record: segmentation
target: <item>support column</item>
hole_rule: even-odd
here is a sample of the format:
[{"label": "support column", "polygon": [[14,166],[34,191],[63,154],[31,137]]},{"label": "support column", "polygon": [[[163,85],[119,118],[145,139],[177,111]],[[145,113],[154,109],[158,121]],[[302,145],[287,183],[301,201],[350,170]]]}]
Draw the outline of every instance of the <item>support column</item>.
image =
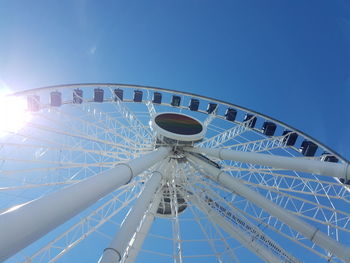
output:
[{"label": "support column", "polygon": [[161,190],[160,192],[159,190],[156,194],[152,203],[150,206],[149,210],[146,214],[138,231],[132,244],[132,246],[128,251],[128,255],[125,261],[125,263],[131,263],[135,262],[136,259],[146,237],[150,229],[153,222],[159,206],[161,200],[162,194]]},{"label": "support column", "polygon": [[205,162],[189,154],[187,154],[188,159],[195,164],[197,164],[212,176],[210,178],[238,195],[250,201],[263,209],[273,216],[277,218],[282,222],[288,225],[310,240],[331,253],[342,259],[346,262],[350,262],[350,249],[323,233],[313,226],[305,222],[285,209],[279,206],[258,193],[252,190],[243,184],[236,178]]},{"label": "support column", "polygon": [[85,209],[106,195],[117,189],[121,186],[128,183],[132,178],[150,167],[167,156],[170,150],[166,148],[160,148],[157,150],[126,163],[120,164],[113,168],[86,179],[85,180],[40,198],[21,205],[15,206],[0,214],[0,261],[5,260],[58,226]]},{"label": "support column", "polygon": [[229,160],[246,163],[261,165],[267,166],[280,169],[285,169],[328,176],[342,178],[344,178],[346,181],[350,179],[350,168],[349,164],[326,162],[315,160],[272,155],[252,152],[246,152],[223,149],[197,148],[186,148],[186,150],[190,152],[203,153],[207,155],[225,160]]},{"label": "support column", "polygon": [[146,184],[144,189],[138,198],[136,203],[126,217],[121,227],[110,244],[108,248],[105,249],[99,263],[112,263],[121,261],[127,247],[132,237],[135,233],[156,191],[160,184],[162,176],[160,172],[156,171],[158,172],[154,172],[150,180]]}]

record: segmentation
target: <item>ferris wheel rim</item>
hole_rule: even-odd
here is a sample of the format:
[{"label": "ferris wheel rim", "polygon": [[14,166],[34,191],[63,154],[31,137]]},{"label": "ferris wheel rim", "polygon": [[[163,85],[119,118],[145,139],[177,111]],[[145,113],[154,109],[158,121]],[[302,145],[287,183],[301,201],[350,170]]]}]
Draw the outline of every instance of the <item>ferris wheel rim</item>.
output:
[{"label": "ferris wheel rim", "polygon": [[72,84],[68,84],[52,85],[20,91],[9,94],[9,96],[16,96],[27,95],[31,93],[39,92],[45,90],[65,89],[74,88],[80,88],[103,87],[128,88],[133,89],[131,88],[150,90],[161,91],[183,95],[187,96],[191,96],[218,103],[225,105],[229,107],[233,107],[247,112],[252,113],[263,118],[274,122],[285,128],[290,129],[295,132],[303,136],[304,138],[314,142],[322,148],[336,156],[341,161],[349,163],[349,160],[330,147],[321,142],[317,139],[298,129],[286,123],[275,118],[256,111],[249,108],[238,105],[233,103],[218,99],[194,93],[175,90],[157,87],[153,86],[133,84],[117,83],[74,83]]}]

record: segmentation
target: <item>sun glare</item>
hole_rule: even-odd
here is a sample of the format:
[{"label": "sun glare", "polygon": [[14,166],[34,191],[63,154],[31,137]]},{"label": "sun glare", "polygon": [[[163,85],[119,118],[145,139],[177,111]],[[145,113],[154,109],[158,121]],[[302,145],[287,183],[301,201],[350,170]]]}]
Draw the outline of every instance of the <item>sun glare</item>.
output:
[{"label": "sun glare", "polygon": [[0,136],[4,136],[10,133],[18,132],[31,118],[31,114],[28,112],[26,100],[22,98],[12,96],[4,96],[0,98]]}]

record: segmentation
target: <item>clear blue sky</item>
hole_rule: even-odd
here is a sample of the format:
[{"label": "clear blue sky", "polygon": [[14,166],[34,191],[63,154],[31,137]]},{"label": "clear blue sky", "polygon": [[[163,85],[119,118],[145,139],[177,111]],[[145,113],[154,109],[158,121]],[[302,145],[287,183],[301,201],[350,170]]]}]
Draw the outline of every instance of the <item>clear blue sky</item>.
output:
[{"label": "clear blue sky", "polygon": [[344,0],[274,1],[251,0],[245,1],[170,0],[130,1],[85,1],[81,0],[31,1],[0,0],[0,89],[7,87],[15,91],[43,86],[70,83],[99,82],[131,83],[187,91],[225,100],[263,113],[285,122],[305,132],[350,159],[350,117],[349,112],[350,90],[350,2]]},{"label": "clear blue sky", "polygon": [[330,146],[349,159],[350,155],[348,133],[350,135],[348,107],[350,96],[350,3],[342,0],[330,1],[321,0],[299,1],[262,1],[258,0],[242,1],[132,1],[28,1],[2,0],[0,11],[0,80],[14,90],[19,90],[54,84],[89,82],[115,82],[157,86],[172,89],[185,90],[229,101],[270,115],[302,130]]},{"label": "clear blue sky", "polygon": [[348,108],[350,93],[350,3],[342,0],[330,1],[253,1],[137,1],[28,1],[2,0],[0,11],[0,79],[13,90],[19,90],[54,84],[88,82],[118,82],[157,86],[171,89],[186,90],[229,101],[270,115],[286,122],[312,135],[348,158],[350,157],[348,134],[350,134]]}]

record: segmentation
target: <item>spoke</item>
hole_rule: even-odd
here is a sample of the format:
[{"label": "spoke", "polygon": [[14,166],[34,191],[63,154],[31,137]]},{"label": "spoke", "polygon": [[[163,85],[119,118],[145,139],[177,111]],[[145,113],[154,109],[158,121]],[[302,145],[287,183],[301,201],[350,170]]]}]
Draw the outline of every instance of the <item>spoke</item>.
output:
[{"label": "spoke", "polygon": [[[199,225],[202,232],[209,243],[211,248],[215,254],[216,255],[217,255],[218,262],[222,262],[222,258],[221,254],[217,249],[214,242],[206,230],[201,222],[197,213],[195,209],[191,206],[190,208],[192,213],[194,214],[194,218],[197,224]],[[215,224],[213,226],[220,237],[225,246],[225,250],[226,248],[229,252],[230,257],[233,262],[235,262],[239,263],[239,260],[229,244],[227,243],[226,238],[222,235],[221,231],[217,228]]]},{"label": "spoke", "polygon": [[147,102],[146,100],[145,104],[147,107],[150,118],[151,119],[155,116],[157,112],[156,111],[153,103],[152,101],[151,94],[147,89]]},{"label": "spoke", "polygon": [[[73,152],[78,152],[89,153],[98,155],[110,158],[118,159],[120,155],[129,156],[131,157],[135,155],[126,149],[129,149],[136,150],[141,148],[137,148],[127,147],[122,144],[115,144],[118,148],[112,151],[104,150],[100,150],[90,149],[79,146],[72,147],[71,145],[61,144],[59,145],[61,146],[52,146],[41,144],[25,144],[17,143],[3,142],[5,143],[0,143],[0,146],[5,147],[15,147],[20,149],[23,148],[29,148],[38,149],[38,150],[42,149],[42,151],[41,155],[45,154],[48,150],[53,151],[60,152],[58,151]],[[142,149],[143,151],[152,150],[151,146],[150,148],[146,148]]]},{"label": "spoke", "polygon": [[300,185],[303,184],[302,189],[294,189],[297,188],[301,188],[299,185],[286,187],[277,186],[273,186],[260,184],[242,180],[242,183],[254,186],[258,188],[262,188],[264,189],[276,191],[278,194],[281,190],[282,191],[304,195],[315,196],[341,200],[345,202],[350,203],[350,200],[349,200],[343,196],[339,195],[337,195],[335,191],[333,196],[328,193],[324,194],[322,193],[318,193],[316,189],[316,191],[310,190],[312,191],[305,190],[306,186],[301,182]]},{"label": "spoke", "polygon": [[[19,137],[23,138],[21,142],[24,146],[25,144],[25,142],[29,139],[37,142],[41,142],[46,145],[47,145],[66,146],[68,146],[60,143],[60,142],[53,140],[49,140],[43,137],[33,136],[32,136],[29,131],[28,134],[26,134],[22,132],[15,132],[17,133],[12,132],[11,135],[14,137]],[[6,145],[6,143],[1,143],[1,145]]]},{"label": "spoke", "polygon": [[61,135],[63,135],[76,138],[83,139],[87,141],[91,142],[91,141],[108,145],[115,147],[116,147],[116,144],[113,142],[106,140],[100,139],[96,137],[90,135],[78,134],[70,132],[52,128],[51,127],[33,123],[28,123],[28,126],[44,131]]},{"label": "spoke", "polygon": [[[271,187],[262,186],[258,184],[256,184],[249,182],[242,182],[242,183],[250,185],[261,188],[269,189],[270,191],[275,193],[279,195],[285,196],[288,198],[286,202],[285,206],[287,206],[289,200],[295,200],[300,201],[304,204],[302,206],[293,204],[288,206],[290,211],[294,214],[303,217],[321,224],[342,230],[350,233],[350,229],[347,229],[331,223],[332,218],[334,218],[334,215],[342,215],[342,217],[338,218],[337,223],[344,222],[345,226],[348,225],[348,221],[350,220],[350,214],[334,208],[323,205],[318,202],[317,203],[297,196],[282,192]],[[320,219],[314,218],[318,215],[323,217]],[[307,214],[313,214],[313,217],[306,215]],[[310,203],[311,207],[306,205]],[[303,207],[301,209],[297,207]],[[324,210],[329,212],[323,212]],[[327,213],[328,217],[325,217]]]},{"label": "spoke", "polygon": [[233,150],[239,151],[252,152],[262,152],[269,151],[275,149],[286,147],[286,143],[284,141],[285,136],[274,136],[276,137],[266,138],[259,140],[242,143],[235,144],[230,146],[225,146],[222,148],[229,148]]},{"label": "spoke", "polygon": [[134,127],[134,131],[139,134],[140,138],[146,138],[150,144],[153,140],[153,136],[149,128],[146,128],[133,112],[122,102],[118,99],[113,105],[121,114],[131,127]]},{"label": "spoke", "polygon": [[[84,110],[86,114],[87,114],[96,119],[98,123],[102,120],[95,117],[97,116],[104,117],[106,122],[112,122],[116,124],[115,127],[118,128],[122,128],[122,131],[125,130],[135,135],[138,139],[138,143],[144,142],[145,138],[145,134],[139,132],[140,127],[142,131],[145,128],[143,124],[139,121],[134,113],[130,110],[118,99],[111,98],[111,99],[105,101],[105,103],[109,103],[112,107],[116,109],[115,113],[120,115],[123,119],[127,121],[128,125],[125,125],[115,118],[111,117],[107,112],[101,111],[96,108],[91,106],[91,104],[87,103],[88,107],[80,107],[76,105],[80,110]],[[109,87],[111,94],[114,94],[113,90]],[[86,102],[90,102],[85,100],[84,100]]]},{"label": "spoke", "polygon": [[[255,173],[263,174],[267,175],[271,175],[275,177],[278,177],[291,179],[295,181],[301,181],[300,183],[304,185],[307,183],[313,183],[326,185],[330,187],[339,187],[339,189],[335,189],[334,191],[338,193],[344,192],[349,195],[348,191],[346,191],[346,187],[341,183],[334,181],[327,181],[316,178],[301,177],[298,173],[294,172],[293,171],[294,175],[283,174],[281,173],[273,172],[274,170],[279,171],[281,171],[281,169],[266,168],[262,168],[254,166],[252,166],[249,168],[244,168],[233,166],[223,166],[222,170],[228,172],[238,172],[240,173],[239,178],[243,178],[247,176],[251,175]],[[246,172],[248,173],[241,174],[241,172]]]},{"label": "spoke", "polygon": [[149,100],[145,102],[145,103],[147,107],[149,112],[149,116],[152,118],[156,115],[156,111],[154,106],[152,102]]},{"label": "spoke", "polygon": [[[80,147],[75,147],[82,152],[86,152],[93,153],[103,156],[114,158],[116,158],[115,154],[116,156],[119,152],[119,155],[125,155],[127,156],[133,154],[130,150],[134,149],[139,151],[141,146],[135,147],[131,145],[134,145],[134,141],[133,141],[127,137],[123,136],[117,136],[121,138],[123,144],[115,142],[115,138],[117,138],[116,133],[112,133],[113,137],[108,141],[99,139],[95,136],[94,138],[90,133],[85,133],[87,132],[81,133],[87,128],[79,129],[79,132],[71,133],[62,132],[61,130],[51,130],[51,131],[59,134],[68,136],[72,138],[83,139],[87,142],[93,142],[105,144],[110,146],[114,150],[108,151],[102,148],[95,150],[91,150]],[[100,125],[94,124],[94,125],[80,118],[75,118],[71,126],[72,128],[74,125],[74,123],[81,122],[85,125],[87,123],[95,128],[99,128],[106,132],[107,130],[101,128]],[[44,128],[47,132],[47,127],[40,126],[36,128]],[[126,141],[132,144],[130,145],[125,145]],[[58,121],[50,119],[53,123]],[[63,149],[69,150],[67,146]],[[61,129],[65,125],[60,125]],[[69,115],[64,117],[68,117],[64,119],[68,119]],[[113,132],[113,128],[108,130],[108,133],[111,129]],[[61,115],[65,113],[59,112]]]},{"label": "spoke", "polygon": [[[328,185],[329,182],[321,182],[316,179],[311,183],[303,177],[292,177],[288,180],[284,177],[280,178],[276,178],[274,173],[269,173],[274,177],[267,177],[265,172],[262,176],[259,171],[254,171],[254,167],[249,175],[249,176],[240,182],[253,186],[260,189],[269,190],[268,194],[274,193],[279,197],[286,197],[284,207],[288,206],[292,212],[328,227],[330,226],[348,232],[350,231],[346,228],[350,219],[350,214],[342,210],[335,209],[331,199],[337,199],[349,203],[348,197],[349,195],[343,185],[338,184]],[[309,196],[314,197],[316,202],[305,198]],[[327,198],[330,205],[324,205],[325,201]],[[323,197],[322,201],[318,200],[319,197]],[[250,176],[255,176],[251,178]]]},{"label": "spoke", "polygon": [[[194,216],[194,221],[199,225],[200,229],[210,246],[214,254],[218,261],[219,262],[223,262],[223,254],[227,252],[229,253],[227,253],[230,258],[232,262],[239,262],[239,260],[234,251],[232,247],[223,235],[221,231],[216,224],[211,224],[218,236],[220,241],[222,241],[225,247],[225,251],[219,252],[216,247],[215,243],[215,239],[211,237],[201,222],[201,219],[197,212],[198,208],[195,209],[191,206],[189,206]],[[194,191],[195,184],[191,185],[188,174],[193,174],[191,170],[193,167],[189,165],[185,165],[187,171],[180,175],[184,181],[184,185],[186,185],[185,190],[184,188],[181,192],[182,196],[188,196],[188,193],[190,193]]]},{"label": "spoke", "polygon": [[198,147],[210,147],[215,148],[223,144],[228,141],[232,140],[236,137],[245,132],[249,130],[249,125],[252,120],[252,119],[247,121],[246,122],[240,123],[231,128],[226,130],[223,132],[205,140],[197,144]]},{"label": "spoke", "polygon": [[[120,138],[122,142],[126,142],[130,145],[133,145],[134,148],[138,148],[144,144],[144,138],[140,137],[140,135],[134,131],[133,127],[126,127],[123,123],[116,119],[111,117],[109,113],[99,111],[97,108],[91,108],[94,107],[90,105],[84,108],[80,107],[74,107],[78,109],[88,117],[88,121],[84,118],[85,116],[80,117],[76,117],[73,115],[57,109],[55,110],[66,117],[66,119],[72,119],[71,125],[75,125],[80,122],[86,128],[79,128],[78,132],[82,130],[90,130],[94,132],[97,130],[101,130],[105,134],[109,134],[114,142],[116,138]],[[138,138],[137,143],[133,140],[131,134],[134,134]],[[89,121],[89,120],[94,118],[95,122]],[[58,120],[52,120],[56,122]],[[45,114],[41,116],[46,116]]]},{"label": "spoke", "polygon": [[[298,193],[305,195],[322,196],[327,198],[338,199],[342,200],[345,202],[350,202],[349,198],[350,194],[344,186],[343,184],[338,183],[335,181],[333,182],[320,180],[314,176],[314,178],[303,177],[294,171],[294,175],[290,175],[282,174],[274,172],[270,172],[262,171],[253,167],[248,173],[238,175],[239,178],[252,183],[256,183],[259,182],[260,186],[265,187],[274,187],[275,189],[279,189],[283,191],[288,191]],[[263,184],[260,183],[263,181]]]},{"label": "spoke", "polygon": [[[304,177],[300,177],[298,173],[295,173],[296,176],[287,176],[274,173],[261,172],[253,167],[251,171],[247,174],[239,177],[242,183],[251,185],[257,188],[266,190],[271,192],[271,191],[279,196],[285,196],[291,199],[302,201],[303,206],[306,210],[306,207],[310,208],[311,203],[315,208],[319,209],[318,214],[324,211],[324,209],[329,210],[331,214],[322,218],[329,226],[329,220],[333,215],[342,214],[342,220],[346,223],[345,219],[349,218],[349,213],[343,212],[342,210],[338,210],[333,207],[333,202],[337,200],[341,200],[348,203],[350,202],[348,192],[344,186],[338,183],[332,182],[321,181],[316,178],[312,179]],[[325,202],[326,198],[330,205],[320,205]],[[311,201],[309,197],[314,197],[317,203]],[[317,198],[323,198],[322,201],[318,201]],[[305,212],[311,213],[310,209]],[[288,205],[288,199],[285,204]],[[309,205],[304,207],[306,203]],[[294,204],[292,208],[296,207]]]},{"label": "spoke", "polygon": [[207,126],[210,125],[211,122],[215,119],[216,115],[217,107],[212,113],[208,114],[208,116],[203,123],[204,128],[205,127],[209,127]]}]

